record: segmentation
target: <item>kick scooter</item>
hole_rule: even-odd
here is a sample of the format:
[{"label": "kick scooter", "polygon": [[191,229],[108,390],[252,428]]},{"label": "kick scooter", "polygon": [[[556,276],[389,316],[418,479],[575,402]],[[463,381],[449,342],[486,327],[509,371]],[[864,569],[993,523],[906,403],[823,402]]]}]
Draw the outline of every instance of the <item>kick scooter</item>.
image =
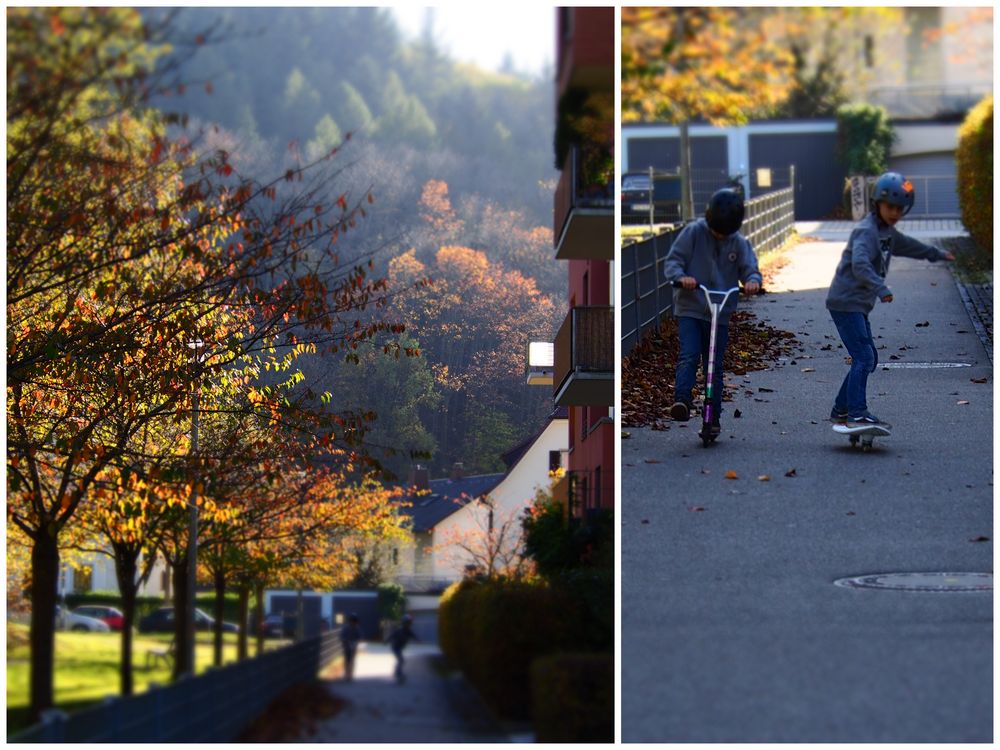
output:
[{"label": "kick scooter", "polygon": [[[726,291],[716,290],[711,290],[699,283],[699,287],[703,292],[712,317],[703,411],[702,427],[699,433],[704,447],[708,447],[716,439],[717,435],[712,433],[711,427],[714,415],[713,399],[714,393],[713,381],[715,364],[715,351],[718,320],[719,314],[732,294],[739,292],[739,287],[734,287]],[[673,281],[673,287],[684,288],[679,281]],[[719,297],[721,297],[721,302],[715,302]]]}]

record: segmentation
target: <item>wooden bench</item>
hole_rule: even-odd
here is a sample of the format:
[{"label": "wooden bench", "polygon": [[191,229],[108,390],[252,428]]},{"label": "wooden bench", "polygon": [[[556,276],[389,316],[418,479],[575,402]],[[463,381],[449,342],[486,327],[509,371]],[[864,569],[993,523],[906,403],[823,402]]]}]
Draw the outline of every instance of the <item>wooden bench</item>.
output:
[{"label": "wooden bench", "polygon": [[152,669],[158,662],[162,661],[166,667],[170,667],[175,655],[176,646],[174,641],[170,641],[167,646],[153,647],[146,650],[146,669]]}]

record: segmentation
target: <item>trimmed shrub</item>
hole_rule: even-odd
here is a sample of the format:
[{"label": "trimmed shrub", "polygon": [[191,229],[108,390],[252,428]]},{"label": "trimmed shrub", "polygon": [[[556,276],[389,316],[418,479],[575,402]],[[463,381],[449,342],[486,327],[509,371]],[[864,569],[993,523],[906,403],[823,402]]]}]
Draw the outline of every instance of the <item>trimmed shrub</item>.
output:
[{"label": "trimmed shrub", "polygon": [[516,719],[530,718],[530,665],[537,657],[558,651],[578,648],[579,617],[576,605],[564,592],[539,582],[507,581],[485,584],[472,590],[471,606],[473,610],[469,649],[470,664],[467,674],[477,686],[484,698],[501,716]]},{"label": "trimmed shrub", "polygon": [[397,583],[380,583],[377,588],[379,610],[381,619],[386,620],[398,620],[402,618],[405,609],[406,597],[403,587]]},{"label": "trimmed shrub", "polygon": [[537,742],[613,742],[615,710],[614,695],[615,680],[613,654],[557,654],[536,659],[531,668],[531,691],[533,698],[533,722]]},{"label": "trimmed shrub", "polygon": [[956,167],[960,208],[963,223],[973,239],[984,249],[992,251],[993,233],[993,98],[991,93],[980,101],[968,114],[959,131],[959,141],[956,151]]},{"label": "trimmed shrub", "polygon": [[503,718],[526,719],[530,717],[530,666],[537,657],[565,650],[580,650],[584,645],[578,605],[563,590],[539,581],[465,581],[450,588],[439,604],[439,643],[448,660],[462,671],[477,688],[488,704]]}]

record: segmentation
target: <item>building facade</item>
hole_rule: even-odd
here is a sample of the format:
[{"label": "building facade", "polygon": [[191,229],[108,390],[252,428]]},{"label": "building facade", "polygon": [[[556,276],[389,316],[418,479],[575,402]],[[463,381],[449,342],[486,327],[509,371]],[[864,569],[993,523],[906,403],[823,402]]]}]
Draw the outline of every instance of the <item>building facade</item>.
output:
[{"label": "building facade", "polygon": [[557,259],[568,262],[568,312],[555,340],[553,388],[556,405],[569,408],[568,468],[565,491],[568,516],[579,519],[614,506],[615,466],[614,392],[614,252],[616,247],[614,209],[614,105],[616,97],[614,7],[557,8],[557,88],[556,158],[562,172],[554,200],[554,237]]}]

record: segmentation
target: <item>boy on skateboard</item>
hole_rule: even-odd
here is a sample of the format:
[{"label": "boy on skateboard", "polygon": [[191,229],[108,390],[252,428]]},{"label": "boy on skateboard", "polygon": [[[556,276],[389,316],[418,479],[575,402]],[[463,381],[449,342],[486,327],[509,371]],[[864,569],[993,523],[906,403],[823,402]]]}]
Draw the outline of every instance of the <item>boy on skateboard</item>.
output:
[{"label": "boy on skateboard", "polygon": [[836,269],[826,302],[827,307],[844,345],[853,360],[835,400],[830,420],[851,426],[886,425],[868,410],[866,392],[867,378],[877,368],[878,356],[868,316],[878,298],[882,303],[892,303],[893,293],[885,283],[892,255],[897,255],[933,261],[955,259],[951,253],[922,243],[897,231],[894,225],[912,208],[914,201],[914,185],[897,173],[888,172],[881,175],[875,184],[871,201],[871,212],[854,227]]},{"label": "boy on skateboard", "polygon": [[[687,225],[676,238],[664,263],[664,274],[667,280],[679,283],[680,287],[674,289],[673,311],[678,320],[679,350],[675,386],[675,401],[670,410],[671,418],[686,422],[692,410],[692,390],[695,383],[699,360],[707,374],[712,318],[699,284],[711,289],[725,290],[736,286],[742,280],[745,294],[751,295],[759,292],[762,279],[755,254],[750,244],[739,232],[744,216],[743,197],[736,191],[728,188],[717,191],[710,199],[703,218]],[[719,315],[713,376],[711,433],[716,437],[721,431],[719,417],[722,397],[723,369],[722,365],[728,338],[729,320],[738,303],[734,295],[725,305]]]}]

